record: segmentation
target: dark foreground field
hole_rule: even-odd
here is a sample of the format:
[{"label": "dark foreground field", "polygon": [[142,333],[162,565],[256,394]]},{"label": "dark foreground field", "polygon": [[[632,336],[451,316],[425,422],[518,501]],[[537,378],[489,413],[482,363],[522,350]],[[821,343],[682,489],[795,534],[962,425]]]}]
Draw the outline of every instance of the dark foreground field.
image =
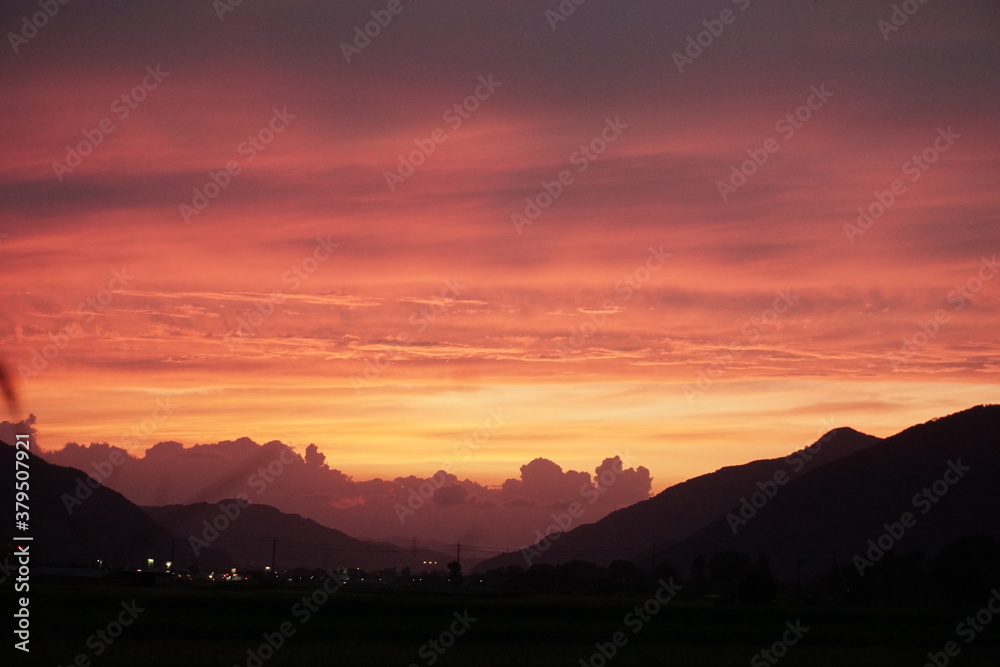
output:
[{"label": "dark foreground field", "polygon": [[[31,661],[19,654],[14,664],[67,665],[121,666],[176,665],[229,667],[233,665],[270,666],[513,665],[605,665],[600,656],[591,660],[596,642],[609,643],[617,630],[627,639],[607,665],[772,665],[756,654],[781,639],[788,621],[810,629],[779,661],[781,665],[838,666],[925,665],[928,651],[941,652],[947,642],[956,639],[962,652],[949,665],[1000,665],[1000,632],[990,624],[968,644],[954,633],[959,622],[978,607],[907,611],[902,609],[710,606],[671,601],[636,632],[636,616],[626,625],[625,614],[647,598],[610,598],[538,596],[511,598],[351,591],[348,587],[331,596],[315,613],[297,605],[311,590],[207,590],[33,585]],[[99,630],[117,632],[114,622],[133,598],[142,611],[110,645],[94,634]],[[293,633],[274,654],[265,647],[261,662],[247,654],[285,624]],[[442,655],[426,644],[433,639],[449,643],[448,629],[466,610],[469,627]]]}]

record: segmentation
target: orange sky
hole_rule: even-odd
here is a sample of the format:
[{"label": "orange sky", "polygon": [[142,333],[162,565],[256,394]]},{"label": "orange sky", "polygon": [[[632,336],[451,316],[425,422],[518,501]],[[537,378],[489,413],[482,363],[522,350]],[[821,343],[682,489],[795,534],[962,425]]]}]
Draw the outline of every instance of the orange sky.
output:
[{"label": "orange sky", "polygon": [[[3,84],[0,252],[2,356],[18,380],[23,413],[35,413],[43,446],[106,441],[140,453],[160,440],[205,443],[241,437],[318,445],[331,464],[357,479],[431,473],[498,408],[510,417],[455,474],[495,485],[538,456],[581,471],[622,450],[653,473],[653,490],[727,464],[786,454],[836,426],[850,425],[877,435],[998,398],[998,164],[997,10],[972,1],[926,6],[885,40],[876,25],[892,11],[880,2],[752,4],[681,73],[671,58],[719,12],[700,3],[630,3],[628,11],[587,4],[553,31],[537,2],[411,4],[348,64],[340,47],[373,8],[363,3],[246,3],[220,21],[208,2],[183,2],[166,9],[69,5],[0,65]],[[778,149],[723,201],[718,184],[771,138]],[[537,219],[517,230],[511,218],[566,172],[567,185]],[[435,148],[410,177],[390,190],[384,173],[428,140]],[[844,229],[898,180],[894,203],[861,234]],[[822,87],[831,93],[793,133],[779,122]],[[184,215],[214,174],[225,185],[198,215]],[[89,136],[100,138],[76,168],[53,167]],[[0,14],[5,33],[35,5],[15,2]],[[910,161],[924,152],[935,160],[924,170]],[[460,125],[447,110],[466,104]],[[592,141],[598,156],[577,152]]]}]

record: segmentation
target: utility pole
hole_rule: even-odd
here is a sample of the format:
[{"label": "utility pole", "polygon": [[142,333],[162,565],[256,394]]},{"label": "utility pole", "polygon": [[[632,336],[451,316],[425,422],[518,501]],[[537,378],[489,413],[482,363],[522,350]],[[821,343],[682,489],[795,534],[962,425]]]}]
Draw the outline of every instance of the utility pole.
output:
[{"label": "utility pole", "polygon": [[275,564],[276,566],[276,551],[277,541],[275,537],[272,542],[272,550],[271,569],[273,573],[276,573]]},{"label": "utility pole", "polygon": [[457,548],[456,561],[458,563],[459,569],[461,566],[460,559],[460,555],[461,549],[460,544],[456,544]]}]

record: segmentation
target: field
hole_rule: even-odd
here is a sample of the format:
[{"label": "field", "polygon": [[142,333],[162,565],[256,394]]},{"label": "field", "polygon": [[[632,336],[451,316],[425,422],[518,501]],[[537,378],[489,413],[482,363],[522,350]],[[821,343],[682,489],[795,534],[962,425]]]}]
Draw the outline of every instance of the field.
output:
[{"label": "field", "polygon": [[[594,643],[602,642],[610,653],[614,633],[622,632],[609,666],[773,664],[754,656],[780,639],[797,620],[804,633],[779,661],[781,665],[839,666],[925,665],[928,651],[942,652],[946,641],[959,639],[961,652],[954,665],[1000,665],[1000,631],[989,625],[968,645],[954,634],[957,623],[977,609],[899,609],[718,606],[672,600],[645,621],[627,614],[647,598],[560,596],[495,597],[476,595],[362,592],[346,587],[323,600],[323,595],[307,598],[315,589],[186,589],[56,585],[32,586],[32,647],[30,663],[20,653],[16,664],[72,665],[123,666],[173,665],[231,667],[348,665],[355,666],[463,665],[480,666],[519,665],[605,665]],[[113,640],[119,617],[130,624]],[[430,646],[431,639],[451,646],[442,653]],[[281,647],[273,652],[265,643],[265,632]],[[103,629],[110,643],[94,633]],[[304,595],[315,611],[302,602]]]}]

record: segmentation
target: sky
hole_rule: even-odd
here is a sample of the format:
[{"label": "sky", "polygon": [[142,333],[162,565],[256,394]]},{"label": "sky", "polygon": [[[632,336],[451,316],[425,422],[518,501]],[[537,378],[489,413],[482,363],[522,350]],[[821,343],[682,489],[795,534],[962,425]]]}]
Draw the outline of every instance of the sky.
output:
[{"label": "sky", "polygon": [[880,436],[977,404],[998,402],[1000,151],[998,6],[977,0],[907,5],[910,15],[888,2],[445,2],[181,2],[66,3],[46,17],[36,2],[4,2],[0,155],[0,354],[19,397],[11,421],[31,416],[43,448],[106,443],[142,460],[157,443],[281,442],[355,481],[427,478],[451,462],[450,474],[497,493],[537,458],[589,477],[617,455],[651,492],[722,466],[789,454],[842,425]]}]

